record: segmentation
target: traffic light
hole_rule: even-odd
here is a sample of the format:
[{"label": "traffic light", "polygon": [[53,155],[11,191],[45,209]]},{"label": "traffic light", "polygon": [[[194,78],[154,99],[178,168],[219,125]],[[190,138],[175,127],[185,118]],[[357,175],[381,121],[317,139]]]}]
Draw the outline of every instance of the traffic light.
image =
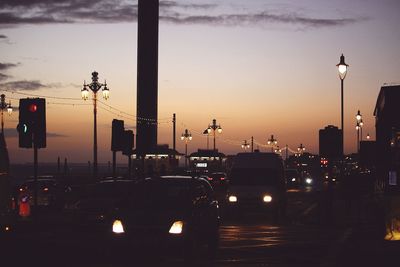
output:
[{"label": "traffic light", "polygon": [[26,99],[20,99],[19,110],[19,123],[17,127],[19,134],[19,147],[24,148],[32,148],[32,144],[35,144],[37,148],[46,148],[46,126],[45,99],[41,98],[28,98]]},{"label": "traffic light", "polygon": [[111,150],[114,151],[122,151],[124,148],[124,121],[122,120],[113,119],[112,124],[112,131]]},{"label": "traffic light", "polygon": [[127,155],[129,156],[133,154],[133,150],[132,150],[134,146],[134,135],[132,130],[125,130],[123,134],[124,134],[123,139],[124,147],[122,153],[123,155]]}]

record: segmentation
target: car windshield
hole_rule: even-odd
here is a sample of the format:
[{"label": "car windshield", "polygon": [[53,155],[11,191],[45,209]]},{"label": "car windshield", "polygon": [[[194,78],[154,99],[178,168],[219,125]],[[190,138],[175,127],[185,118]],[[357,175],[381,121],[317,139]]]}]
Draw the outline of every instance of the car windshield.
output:
[{"label": "car windshield", "polygon": [[285,172],[287,177],[298,177],[299,175],[297,171],[295,170],[288,170]]},{"label": "car windshield", "polygon": [[277,175],[278,173],[276,169],[264,168],[256,168],[248,169],[242,168],[244,169],[233,169],[230,178],[230,185],[239,185],[243,186],[244,185],[249,186],[268,185],[272,185],[277,184]]},{"label": "car windshield", "polygon": [[190,203],[190,196],[191,192],[189,183],[159,181],[161,182],[152,182],[144,183],[136,185],[129,197],[128,206],[122,205],[130,209],[141,210],[155,211],[156,210],[175,210],[184,209],[188,207]]},{"label": "car windshield", "polygon": [[[43,187],[52,187],[56,186],[56,182],[53,180],[38,180],[38,186]],[[28,181],[25,183],[28,188],[33,188],[35,183],[34,181]]]}]

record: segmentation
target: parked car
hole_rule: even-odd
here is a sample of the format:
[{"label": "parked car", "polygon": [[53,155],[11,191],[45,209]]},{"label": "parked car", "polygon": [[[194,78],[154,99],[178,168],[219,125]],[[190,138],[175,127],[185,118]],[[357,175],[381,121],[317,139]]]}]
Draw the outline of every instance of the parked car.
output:
[{"label": "parked car", "polygon": [[127,241],[130,247],[147,247],[152,248],[157,247],[158,249],[152,251],[162,251],[183,256],[187,259],[191,259],[203,251],[210,257],[215,256],[218,244],[220,219],[218,203],[213,196],[213,190],[210,184],[204,178],[194,178],[187,176],[164,176],[156,178],[149,178],[135,184],[132,194],[122,200],[111,226],[115,239]]}]

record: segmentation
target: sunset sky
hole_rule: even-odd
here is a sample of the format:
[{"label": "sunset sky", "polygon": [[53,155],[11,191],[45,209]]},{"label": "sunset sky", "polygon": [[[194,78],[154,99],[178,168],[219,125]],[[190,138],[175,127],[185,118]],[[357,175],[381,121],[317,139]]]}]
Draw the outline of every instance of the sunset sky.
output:
[{"label": "sunset sky", "polygon": [[[159,143],[172,144],[172,114],[177,113],[177,137],[187,128],[192,132],[193,139],[189,146],[189,152],[206,147],[206,138],[201,134],[214,117],[224,130],[217,140],[217,148],[228,155],[240,152],[242,141],[253,136],[259,145],[264,145],[272,133],[282,148],[287,144],[294,150],[302,143],[310,153],[318,153],[318,130],[330,124],[340,126],[340,83],[336,66],[343,52],[350,67],[345,82],[345,153],[356,151],[355,113],[360,109],[364,122],[364,138],[368,132],[375,139],[373,110],[380,87],[385,83],[400,83],[400,2],[395,0],[176,0],[160,2],[159,75]],[[135,131],[136,98],[137,0],[1,0],[0,5],[0,93],[4,93],[13,106],[18,106],[18,99],[32,95],[47,96],[47,148],[40,151],[40,161],[55,162],[58,156],[68,158],[69,162],[86,162],[92,159],[93,133],[93,118],[91,101],[83,102],[80,92],[84,80],[90,81],[92,71],[97,70],[101,81],[106,79],[110,89],[110,99],[99,104],[98,121],[99,162],[110,161],[111,122],[113,118],[124,119],[127,127]],[[5,115],[6,139],[12,163],[32,161],[33,150],[19,149],[16,128],[19,112],[14,112],[11,117]],[[177,138],[177,149],[184,153],[184,143]]]}]

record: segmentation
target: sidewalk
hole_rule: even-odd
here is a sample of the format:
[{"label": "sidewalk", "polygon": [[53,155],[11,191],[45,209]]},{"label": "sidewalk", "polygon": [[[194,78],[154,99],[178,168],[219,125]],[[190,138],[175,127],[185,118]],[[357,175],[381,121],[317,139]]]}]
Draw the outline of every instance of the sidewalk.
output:
[{"label": "sidewalk", "polygon": [[320,223],[344,230],[343,236],[339,237],[331,253],[330,258],[328,263],[323,264],[323,266],[342,266],[347,267],[364,266],[399,266],[398,257],[400,250],[400,241],[384,241],[385,232],[384,215],[380,200],[371,194],[361,194],[349,197],[343,194],[343,190],[339,187],[332,192],[326,191],[322,193],[320,200]]}]

